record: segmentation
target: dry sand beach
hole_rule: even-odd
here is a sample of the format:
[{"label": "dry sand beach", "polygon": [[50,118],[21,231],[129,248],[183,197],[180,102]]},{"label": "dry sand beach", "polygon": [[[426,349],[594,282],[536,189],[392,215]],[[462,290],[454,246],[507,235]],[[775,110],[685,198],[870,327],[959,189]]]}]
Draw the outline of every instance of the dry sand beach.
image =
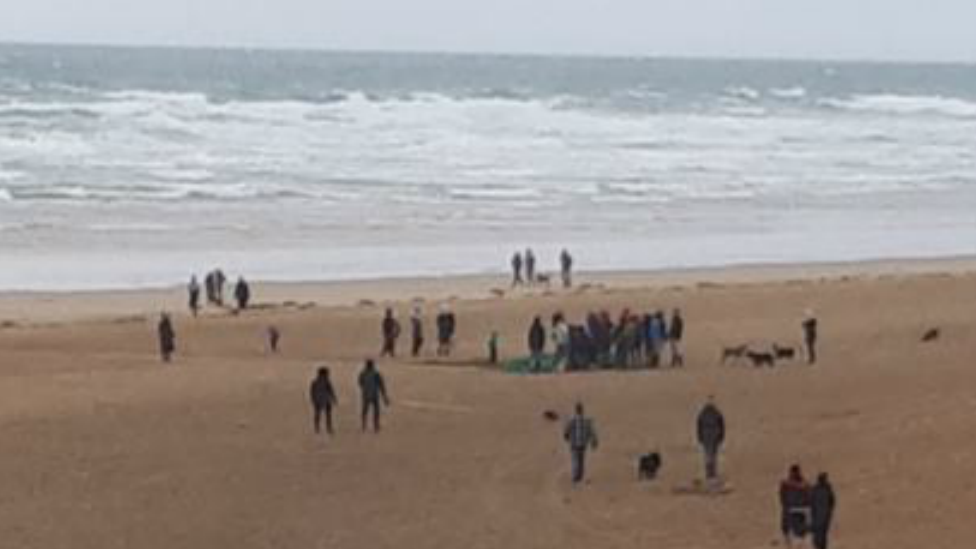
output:
[{"label": "dry sand beach", "polygon": [[[492,294],[489,289],[506,285],[502,277],[384,281],[338,284],[254,285],[259,308],[239,317],[209,310],[198,320],[185,315],[181,290],[71,294],[9,294],[0,298],[0,546],[19,549],[200,548],[637,548],[755,548],[779,545],[776,487],[788,464],[799,461],[810,475],[829,470],[839,497],[834,547],[856,549],[970,547],[976,534],[971,518],[976,502],[976,261],[955,260],[674,273],[583,276],[586,290]],[[514,376],[480,365],[487,332],[499,329],[504,357],[523,354],[530,317],[562,310],[575,320],[590,309],[668,309],[681,306],[687,320],[687,367],[677,370]],[[437,304],[450,298],[459,319],[459,346],[454,361],[381,360],[393,402],[382,435],[360,434],[355,379],[363,358],[378,353],[381,306],[394,305],[404,321],[412,298],[424,297],[430,335]],[[814,367],[794,363],[771,370],[717,364],[721,346],[744,342],[800,342],[799,321],[806,308],[814,308],[822,323],[822,360]],[[694,442],[694,415],[708,395],[714,394],[730,426],[722,465],[732,492],[719,497],[679,493],[701,475],[701,460]],[[568,414],[576,399],[584,400],[600,431],[602,445],[590,460],[589,484],[574,490],[559,426],[541,418],[547,408]],[[336,438],[313,436],[306,388],[316,365],[330,365],[340,398]],[[172,365],[161,365],[156,352],[154,314],[163,307],[174,311],[180,351]],[[638,454],[660,449],[665,465],[658,481],[638,484],[633,468]],[[264,348],[263,332],[270,323],[281,328],[283,352],[273,357]],[[933,326],[942,329],[939,341],[923,345],[919,337]]]}]

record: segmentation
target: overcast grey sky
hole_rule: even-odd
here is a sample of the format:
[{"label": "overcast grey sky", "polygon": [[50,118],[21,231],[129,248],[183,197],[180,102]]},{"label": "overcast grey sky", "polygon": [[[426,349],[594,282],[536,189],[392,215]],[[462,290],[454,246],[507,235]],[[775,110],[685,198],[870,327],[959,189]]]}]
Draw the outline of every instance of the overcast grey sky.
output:
[{"label": "overcast grey sky", "polygon": [[0,40],[7,41],[360,49],[657,55],[976,61],[976,0],[0,0]]}]

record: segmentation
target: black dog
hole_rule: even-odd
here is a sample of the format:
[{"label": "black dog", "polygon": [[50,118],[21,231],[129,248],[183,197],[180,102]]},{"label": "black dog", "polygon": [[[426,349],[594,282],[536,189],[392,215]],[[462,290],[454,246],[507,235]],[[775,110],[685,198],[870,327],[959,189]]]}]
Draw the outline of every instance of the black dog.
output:
[{"label": "black dog", "polygon": [[781,347],[775,344],[773,346],[773,354],[777,360],[792,360],[796,358],[796,350],[792,347]]},{"label": "black dog", "polygon": [[775,367],[776,358],[772,353],[766,352],[756,352],[750,351],[745,354],[750,360],[754,367],[760,367],[765,365],[771,367]]},{"label": "black dog", "polygon": [[923,342],[933,342],[939,339],[941,335],[940,329],[936,328],[927,331],[923,336],[921,340]]},{"label": "black dog", "polygon": [[730,359],[734,361],[740,359],[747,354],[749,348],[745,345],[742,345],[734,347],[724,347],[722,353],[721,362],[724,366]]},{"label": "black dog", "polygon": [[651,480],[655,479],[659,470],[663,464],[661,456],[658,452],[653,452],[639,457],[637,471],[638,480]]}]

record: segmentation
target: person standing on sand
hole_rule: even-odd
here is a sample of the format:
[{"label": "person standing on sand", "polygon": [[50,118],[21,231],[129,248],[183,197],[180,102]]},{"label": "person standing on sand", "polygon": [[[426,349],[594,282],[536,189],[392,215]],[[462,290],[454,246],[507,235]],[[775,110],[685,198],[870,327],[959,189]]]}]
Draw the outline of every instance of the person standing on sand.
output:
[{"label": "person standing on sand", "polygon": [[396,342],[400,334],[401,329],[399,323],[394,316],[392,308],[387,308],[381,325],[381,329],[383,341],[380,357],[386,356],[395,357],[396,353]]},{"label": "person standing on sand", "polygon": [[818,321],[811,310],[807,310],[802,326],[807,353],[808,363],[813,365],[817,360],[816,347],[818,336]]},{"label": "person standing on sand", "polygon": [[820,473],[815,484],[811,490],[810,498],[811,514],[811,528],[813,540],[814,549],[828,549],[828,538],[836,502],[835,494],[829,480],[827,473]]},{"label": "person standing on sand", "polygon": [[325,419],[326,434],[330,435],[334,435],[332,413],[333,406],[338,406],[338,400],[332,383],[330,377],[330,373],[328,367],[320,367],[317,372],[316,376],[310,384],[309,394],[313,409],[313,422],[314,432],[318,435],[321,431],[321,422],[323,415]]},{"label": "person standing on sand", "polygon": [[160,319],[157,328],[160,352],[162,361],[167,363],[171,361],[172,354],[175,352],[175,331],[170,316],[165,312],[160,315]]},{"label": "person standing on sand", "polygon": [[367,430],[368,418],[372,412],[373,432],[379,433],[380,427],[381,405],[389,406],[390,402],[387,395],[384,379],[381,374],[377,371],[373,360],[367,360],[358,380],[362,400],[361,425],[363,433]]},{"label": "person standing on sand", "polygon": [[450,355],[454,335],[456,328],[456,318],[453,312],[444,304],[436,319],[438,334],[438,341],[437,356],[445,357]]},{"label": "person standing on sand", "polygon": [[706,481],[714,481],[718,476],[718,469],[719,453],[725,438],[725,421],[723,415],[714,402],[714,397],[710,396],[707,402],[700,412],[697,419],[697,439],[703,451],[705,464],[705,473]]},{"label": "person standing on sand", "polygon": [[423,322],[422,312],[420,306],[415,306],[410,317],[411,329],[411,355],[415,358],[419,356],[424,343]]},{"label": "person standing on sand", "polygon": [[575,405],[575,414],[566,425],[563,436],[569,447],[571,455],[571,474],[573,485],[578,484],[584,480],[585,474],[585,462],[586,452],[591,449],[596,450],[598,446],[598,441],[595,426],[593,420],[585,416],[582,402]]},{"label": "person standing on sand", "polygon": [[200,306],[200,296],[201,288],[196,276],[197,275],[192,275],[188,287],[188,302],[189,308],[193,317],[197,317]]},{"label": "person standing on sand", "polygon": [[236,299],[239,311],[243,311],[247,309],[250,301],[251,294],[249,286],[243,277],[240,277],[235,287],[234,291],[235,299]]},{"label": "person standing on sand", "polygon": [[218,268],[213,273],[214,277],[213,281],[214,287],[214,301],[217,306],[223,307],[224,303],[224,288],[227,283],[227,279],[222,270]]},{"label": "person standing on sand", "polygon": [[536,259],[532,250],[529,247],[525,252],[524,260],[525,264],[526,282],[530,285],[534,284],[536,279],[536,271],[535,273]]},{"label": "person standing on sand", "polygon": [[528,345],[530,353],[530,371],[537,372],[542,369],[542,360],[546,339],[546,333],[540,317],[536,316],[533,321],[528,334]]},{"label": "person standing on sand", "polygon": [[572,276],[573,258],[566,249],[563,249],[560,255],[560,261],[562,281],[564,288],[570,288],[572,285]]},{"label": "person standing on sand", "polygon": [[669,328],[668,339],[671,357],[671,367],[675,367],[684,366],[684,359],[681,347],[681,344],[684,332],[684,321],[680,309],[673,310]]},{"label": "person standing on sand", "polygon": [[808,511],[809,513],[811,489],[809,485],[804,478],[799,465],[793,465],[789,468],[788,477],[781,482],[779,488],[779,497],[781,508],[781,532],[787,546],[791,546],[794,539],[804,539],[809,532]]},{"label": "person standing on sand", "polygon": [[522,256],[519,252],[515,252],[511,260],[511,265],[513,276],[512,287],[521,286],[524,282],[522,276],[523,261]]}]

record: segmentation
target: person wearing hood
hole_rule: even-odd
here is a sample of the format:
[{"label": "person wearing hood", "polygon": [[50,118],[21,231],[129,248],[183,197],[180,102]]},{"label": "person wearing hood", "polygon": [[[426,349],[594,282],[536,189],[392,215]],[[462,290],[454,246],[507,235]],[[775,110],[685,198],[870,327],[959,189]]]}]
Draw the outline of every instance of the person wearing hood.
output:
[{"label": "person wearing hood", "polygon": [[540,316],[535,316],[528,333],[528,346],[530,354],[530,369],[535,372],[542,370],[542,360],[545,347],[546,337],[546,332]]},{"label": "person wearing hood", "polygon": [[237,302],[238,310],[243,311],[247,309],[250,301],[251,295],[250,287],[242,276],[241,278],[240,276],[234,290],[234,295]]},{"label": "person wearing hood", "polygon": [[779,488],[779,498],[781,509],[781,532],[787,546],[791,545],[794,539],[803,539],[809,532],[810,485],[805,480],[799,465],[792,465],[789,469],[787,478],[781,481]]},{"label": "person wearing hood", "polygon": [[396,343],[400,333],[400,324],[395,317],[392,309],[387,308],[381,326],[383,343],[380,357],[384,356],[395,357],[396,353]]},{"label": "person wearing hood", "polygon": [[172,355],[175,351],[175,341],[176,337],[175,332],[171,318],[168,313],[161,313],[157,328],[157,332],[161,357],[163,362],[170,362]]},{"label": "person wearing hood", "polygon": [[836,504],[836,497],[827,473],[820,473],[815,484],[811,490],[810,496],[812,541],[815,549],[828,549],[828,541],[830,529]]},{"label": "person wearing hood", "polygon": [[330,373],[328,367],[320,367],[317,372],[316,376],[310,384],[309,394],[311,403],[313,407],[313,427],[316,434],[321,433],[321,421],[324,416],[326,432],[329,436],[334,434],[333,426],[332,411],[334,406],[338,405],[338,401],[335,390],[330,378]]},{"label": "person wearing hood", "polygon": [[379,433],[380,427],[381,407],[391,405],[387,393],[384,378],[376,368],[373,360],[367,360],[364,367],[359,376],[358,380],[361,396],[361,425],[362,431],[366,432],[370,414],[372,416],[373,433]]}]

